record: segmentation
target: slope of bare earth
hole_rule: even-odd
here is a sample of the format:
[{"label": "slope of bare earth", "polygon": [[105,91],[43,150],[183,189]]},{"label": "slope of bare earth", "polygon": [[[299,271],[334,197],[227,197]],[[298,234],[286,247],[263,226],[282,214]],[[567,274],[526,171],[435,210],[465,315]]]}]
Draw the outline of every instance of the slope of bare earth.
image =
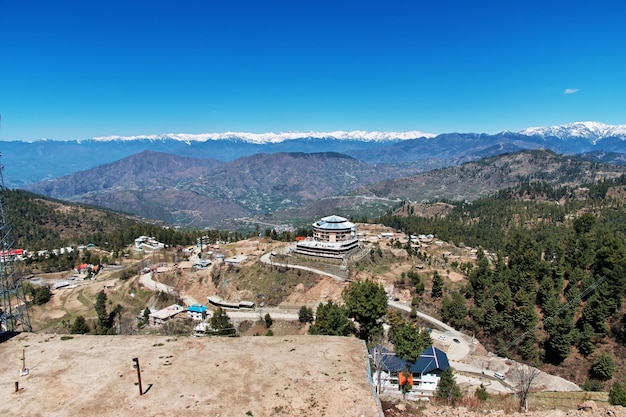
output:
[{"label": "slope of bare earth", "polygon": [[[193,416],[341,416],[382,416],[382,409],[373,394],[366,372],[367,355],[364,344],[356,338],[313,336],[216,338],[175,338],[144,336],[74,336],[63,341],[60,335],[23,333],[1,343],[0,382],[5,399],[0,403],[0,415],[57,416],[117,416],[121,415],[166,416],[178,415]],[[132,357],[139,359],[144,394],[140,395]],[[24,351],[29,375],[19,377]],[[15,382],[19,382],[19,391],[15,391]]]},{"label": "slope of bare earth", "polygon": [[557,409],[525,412],[515,412],[510,409],[501,410],[493,409],[469,409],[462,406],[458,407],[423,405],[416,406],[405,403],[383,403],[384,411],[386,417],[406,417],[418,415],[424,417],[480,417],[484,416],[501,417],[614,417],[626,417],[626,408],[619,406],[613,406],[597,403],[594,401],[585,401],[579,403],[574,409],[566,410]]}]

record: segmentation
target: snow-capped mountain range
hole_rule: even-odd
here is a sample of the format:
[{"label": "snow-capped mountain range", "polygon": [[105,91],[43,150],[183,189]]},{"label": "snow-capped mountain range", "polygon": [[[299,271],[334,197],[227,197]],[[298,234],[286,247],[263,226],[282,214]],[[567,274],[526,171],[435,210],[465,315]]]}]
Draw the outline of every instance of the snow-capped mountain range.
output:
[{"label": "snow-capped mountain range", "polygon": [[100,141],[121,141],[144,140],[156,140],[173,139],[188,143],[193,141],[202,142],[217,140],[239,140],[255,144],[279,143],[284,141],[301,139],[305,138],[314,139],[325,139],[369,141],[377,142],[386,141],[404,140],[420,138],[431,138],[438,135],[417,131],[395,132],[363,131],[335,131],[331,132],[284,132],[276,133],[272,132],[262,133],[236,132],[189,134],[182,133],[178,134],[172,133],[157,135],[131,136],[116,136],[94,137],[93,140]]},{"label": "snow-capped mountain range", "polygon": [[530,127],[517,133],[529,136],[554,137],[565,140],[571,138],[585,138],[595,144],[599,140],[611,137],[626,137],[626,125],[608,125],[598,122],[589,121],[585,122],[576,122],[563,125],[559,125],[547,127]]},{"label": "snow-capped mountain range", "polygon": [[[372,131],[358,131],[306,132],[281,132],[277,133],[271,132],[264,133],[232,132],[191,134],[183,133],[171,133],[156,135],[119,136],[109,136],[95,137],[91,140],[100,141],[123,141],[146,140],[156,141],[163,140],[175,140],[187,143],[226,140],[236,140],[256,144],[280,143],[285,141],[303,139],[352,140],[366,142],[370,141],[375,142],[396,141],[423,138],[435,138],[437,134],[415,131],[396,132]],[[611,125],[590,121],[584,122],[575,122],[563,125],[531,127],[522,130],[516,133],[527,136],[553,137],[565,140],[571,138],[584,138],[593,143],[604,138],[613,137],[626,137],[626,125]]]},{"label": "snow-capped mountain range", "polygon": [[396,132],[364,131],[253,133],[230,132],[220,133],[98,137],[86,140],[57,141],[53,140],[0,142],[1,162],[5,167],[5,184],[10,187],[21,187],[40,181],[59,177],[114,162],[146,150],[202,159],[211,158],[223,163],[256,154],[333,152],[344,154],[365,163],[418,166],[424,171],[458,164],[487,157],[529,149],[546,148],[558,154],[572,155],[593,153],[599,162],[621,163],[626,160],[626,125],[608,125],[596,122],[577,122],[564,125],[545,127],[533,127],[517,132],[504,131],[496,134],[474,133],[445,133],[436,135],[419,131]]}]

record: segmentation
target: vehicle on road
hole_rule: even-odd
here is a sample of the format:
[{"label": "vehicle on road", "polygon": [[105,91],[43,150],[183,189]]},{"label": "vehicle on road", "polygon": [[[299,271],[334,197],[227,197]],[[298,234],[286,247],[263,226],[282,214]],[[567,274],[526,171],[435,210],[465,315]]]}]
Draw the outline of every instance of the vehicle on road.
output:
[{"label": "vehicle on road", "polygon": [[458,344],[460,343],[460,340],[456,338],[453,338],[453,341]]},{"label": "vehicle on road", "polygon": [[498,372],[494,372],[494,376],[499,379],[502,380],[506,379],[505,378],[505,375],[502,374]]}]

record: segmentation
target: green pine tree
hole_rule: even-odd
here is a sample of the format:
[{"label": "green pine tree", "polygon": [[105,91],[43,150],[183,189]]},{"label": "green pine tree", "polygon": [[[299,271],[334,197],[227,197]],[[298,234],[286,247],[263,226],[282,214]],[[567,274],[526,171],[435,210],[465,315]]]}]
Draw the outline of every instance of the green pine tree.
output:
[{"label": "green pine tree", "polygon": [[318,306],[315,317],[315,321],[309,330],[309,334],[322,335],[347,336],[354,333],[354,328],[353,324],[348,318],[347,310],[343,307],[333,303],[331,300],[326,304],[322,303]]},{"label": "green pine tree", "polygon": [[443,279],[437,271],[435,271],[433,277],[433,281],[432,285],[431,296],[434,298],[441,298],[443,294],[443,287],[444,283]]},{"label": "green pine tree", "polygon": [[71,335],[72,334],[84,334],[88,333],[90,329],[89,328],[84,317],[82,316],[77,316],[74,321],[70,330]]},{"label": "green pine tree", "polygon": [[613,359],[609,355],[605,353],[601,353],[594,362],[591,367],[590,372],[590,376],[601,381],[607,381],[611,379],[613,375],[615,369],[615,365]]},{"label": "green pine tree", "polygon": [[234,335],[236,331],[228,315],[222,308],[218,307],[212,316],[209,322],[211,329],[210,335],[217,335],[221,336]]},{"label": "green pine tree", "polygon": [[449,367],[440,374],[440,380],[435,394],[436,398],[447,403],[449,405],[455,405],[461,399],[462,395],[459,387],[456,383],[453,372],[453,368]]},{"label": "green pine tree", "polygon": [[615,382],[612,386],[609,393],[609,403],[612,405],[618,405],[626,407],[626,383]]},{"label": "green pine tree", "polygon": [[382,329],[382,318],[386,315],[388,305],[387,296],[383,287],[371,280],[367,280],[353,283],[343,292],[343,297],[348,314],[348,316],[353,318],[359,325],[359,337],[364,340],[368,341],[371,335]]},{"label": "green pine tree", "polygon": [[314,320],[314,316],[313,312],[311,308],[306,306],[302,306],[299,311],[298,318],[299,318],[299,322],[303,324],[308,323],[312,323]]},{"label": "green pine tree", "polygon": [[427,347],[432,346],[432,340],[427,330],[420,330],[419,326],[413,323],[405,323],[393,332],[393,336],[395,347],[395,351],[396,355],[406,360],[410,363],[415,363],[419,357],[419,356]]}]

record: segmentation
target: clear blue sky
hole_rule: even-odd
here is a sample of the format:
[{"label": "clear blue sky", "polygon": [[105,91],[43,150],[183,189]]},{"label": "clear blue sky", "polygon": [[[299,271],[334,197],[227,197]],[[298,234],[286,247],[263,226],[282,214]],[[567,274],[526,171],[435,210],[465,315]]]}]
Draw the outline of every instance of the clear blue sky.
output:
[{"label": "clear blue sky", "polygon": [[422,0],[404,1],[261,1],[59,0],[0,0],[0,140],[83,139],[96,136],[239,131],[254,132],[357,130],[447,132],[493,132],[590,120],[611,124],[626,124],[626,4],[625,0],[512,1]]}]

